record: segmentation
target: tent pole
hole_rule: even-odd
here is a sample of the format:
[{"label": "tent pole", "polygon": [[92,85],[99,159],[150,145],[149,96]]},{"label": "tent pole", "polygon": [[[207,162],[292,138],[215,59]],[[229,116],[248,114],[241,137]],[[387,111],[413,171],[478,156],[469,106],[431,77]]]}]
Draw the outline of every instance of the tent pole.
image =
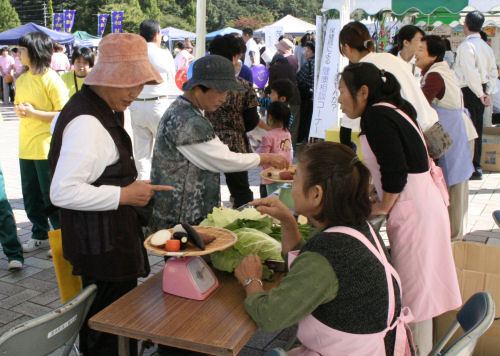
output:
[{"label": "tent pole", "polygon": [[206,0],[197,0],[196,19],[196,46],[195,44],[196,49],[196,53],[195,58],[197,59],[203,57],[205,54],[205,47],[206,25]]}]

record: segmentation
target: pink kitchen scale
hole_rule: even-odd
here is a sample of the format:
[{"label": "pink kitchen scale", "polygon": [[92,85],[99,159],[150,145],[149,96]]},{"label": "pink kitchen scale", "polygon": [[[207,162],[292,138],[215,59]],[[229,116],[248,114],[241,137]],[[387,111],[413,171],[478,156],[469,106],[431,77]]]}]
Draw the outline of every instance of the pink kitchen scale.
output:
[{"label": "pink kitchen scale", "polygon": [[209,234],[217,238],[205,247],[204,251],[194,245],[189,244],[187,248],[178,252],[169,252],[162,248],[154,246],[150,244],[151,236],[145,240],[144,245],[146,249],[156,254],[170,257],[166,263],[163,272],[163,278],[162,289],[166,293],[190,299],[199,300],[204,300],[219,287],[219,283],[213,271],[204,260],[200,256],[207,255],[213,252],[221,251],[233,245],[237,242],[237,236],[232,232],[225,229],[207,226],[193,226],[196,231]]}]

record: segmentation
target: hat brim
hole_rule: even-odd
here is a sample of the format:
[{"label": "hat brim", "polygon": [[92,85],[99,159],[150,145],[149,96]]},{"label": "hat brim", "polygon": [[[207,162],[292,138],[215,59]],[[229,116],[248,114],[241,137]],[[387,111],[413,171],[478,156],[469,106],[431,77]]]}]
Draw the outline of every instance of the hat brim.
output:
[{"label": "hat brim", "polygon": [[142,85],[156,85],[162,83],[163,79],[156,69],[149,61],[139,60],[132,61],[106,62],[97,62],[85,79],[83,84],[91,85],[95,85],[111,87],[126,88]]},{"label": "hat brim", "polygon": [[229,79],[216,79],[206,80],[200,79],[194,80],[192,78],[185,83],[184,82],[183,89],[184,91],[188,91],[196,86],[201,85],[211,89],[213,89],[221,92],[226,91],[243,91],[246,89],[236,81],[236,79],[231,80]]}]

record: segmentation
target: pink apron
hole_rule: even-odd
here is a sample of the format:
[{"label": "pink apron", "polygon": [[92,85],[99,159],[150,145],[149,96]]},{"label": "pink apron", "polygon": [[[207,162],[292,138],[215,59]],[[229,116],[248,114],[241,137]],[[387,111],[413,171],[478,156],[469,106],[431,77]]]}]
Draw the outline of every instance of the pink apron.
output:
[{"label": "pink apron", "polygon": [[[447,208],[448,198],[444,181],[438,182],[432,177],[432,169],[436,168],[433,161],[429,160],[430,167],[429,171],[417,174],[408,174],[407,183],[390,212],[387,222],[387,231],[391,247],[391,260],[401,279],[402,284],[403,306],[410,308],[416,322],[430,319],[447,311],[460,307],[462,303],[450,242],[450,228]],[[360,138],[365,163],[371,173],[380,201],[383,194],[381,179],[380,167],[374,154],[364,134]],[[421,132],[411,119],[402,111],[387,103],[377,104],[392,107],[418,131],[424,143],[424,139]]]},{"label": "pink apron", "polygon": [[[393,322],[396,306],[394,294],[393,276],[400,287],[401,285],[397,272],[388,261],[381,245],[370,225],[371,233],[376,243],[377,248],[359,231],[346,227],[335,227],[327,229],[326,232],[335,232],[347,234],[355,238],[365,245],[378,259],[385,268],[388,290],[388,309],[387,328],[379,333],[369,334],[353,334],[340,331],[329,327],[317,320],[314,316],[310,315],[300,321],[297,336],[302,344],[300,348],[292,350],[290,354],[305,356],[331,355],[350,356],[386,356],[384,339],[388,331],[396,329],[394,355],[401,356],[411,355],[410,346],[413,342],[408,337],[411,333],[407,325],[414,318],[408,308],[402,309],[399,317]],[[290,266],[300,251],[291,251],[288,256]]]}]

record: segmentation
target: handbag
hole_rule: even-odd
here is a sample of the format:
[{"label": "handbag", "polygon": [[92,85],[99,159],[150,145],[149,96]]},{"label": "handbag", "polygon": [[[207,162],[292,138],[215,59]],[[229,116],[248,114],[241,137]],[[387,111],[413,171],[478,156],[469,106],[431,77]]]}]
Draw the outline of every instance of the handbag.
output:
[{"label": "handbag", "polygon": [[439,122],[437,122],[427,130],[423,132],[423,135],[428,148],[428,152],[431,158],[437,159],[444,155],[447,150],[449,149],[453,142],[453,141],[449,134]]}]

